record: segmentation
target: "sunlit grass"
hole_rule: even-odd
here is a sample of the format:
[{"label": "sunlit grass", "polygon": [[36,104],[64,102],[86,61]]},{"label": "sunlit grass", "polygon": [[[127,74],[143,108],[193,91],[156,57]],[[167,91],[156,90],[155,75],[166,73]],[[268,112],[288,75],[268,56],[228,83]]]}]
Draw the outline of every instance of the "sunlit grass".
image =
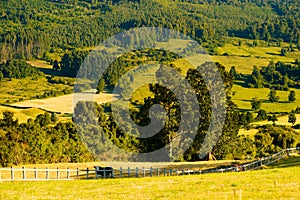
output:
[{"label": "sunlit grass", "polygon": [[268,97],[268,95],[270,91],[270,89],[266,88],[245,88],[241,86],[237,85],[233,85],[233,91],[235,91],[235,96],[233,96],[233,101],[237,104],[238,108],[244,109],[247,110],[251,110],[251,102],[252,98],[256,97],[261,100],[262,100],[262,104],[261,109],[263,109],[267,111],[268,112],[290,112],[295,109],[300,105],[300,90],[298,89],[292,89],[295,91],[296,95],[296,101],[291,103],[288,102],[288,99],[289,91],[277,91],[277,95],[280,97],[279,102],[273,103],[269,102]]},{"label": "sunlit grass", "polygon": [[235,173],[212,174],[181,176],[165,177],[141,178],[107,179],[93,180],[65,181],[33,182],[5,182],[0,184],[0,198],[3,199],[283,199],[298,199],[300,191],[300,176],[297,176],[300,169],[300,157],[297,156],[261,170]]}]

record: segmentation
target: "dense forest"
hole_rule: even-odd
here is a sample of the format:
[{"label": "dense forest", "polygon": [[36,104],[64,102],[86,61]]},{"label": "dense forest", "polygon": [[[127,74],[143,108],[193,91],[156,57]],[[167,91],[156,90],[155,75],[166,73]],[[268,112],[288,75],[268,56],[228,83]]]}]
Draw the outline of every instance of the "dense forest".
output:
[{"label": "dense forest", "polygon": [[173,29],[190,36],[206,46],[213,54],[213,48],[224,43],[223,38],[229,36],[256,39],[261,39],[272,42],[286,41],[300,46],[299,13],[300,6],[298,1],[269,0],[232,1],[222,0],[199,0],[163,1],[165,2],[146,0],[137,1],[123,0],[118,1],[76,0],[21,0],[17,1],[0,1],[0,60],[6,60],[14,58],[28,59],[41,58],[50,60],[49,53],[58,52],[83,47],[89,47],[97,45],[107,38],[117,33],[136,27],[163,27]]}]

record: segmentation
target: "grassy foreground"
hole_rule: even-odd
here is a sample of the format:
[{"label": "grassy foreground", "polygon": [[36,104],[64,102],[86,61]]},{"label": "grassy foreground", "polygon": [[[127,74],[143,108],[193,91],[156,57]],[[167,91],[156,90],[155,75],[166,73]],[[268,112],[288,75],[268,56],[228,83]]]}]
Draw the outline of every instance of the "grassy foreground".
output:
[{"label": "grassy foreground", "polygon": [[300,156],[295,156],[262,170],[246,172],[217,174],[196,175],[172,177],[134,178],[96,180],[62,181],[40,182],[9,182],[0,184],[0,199],[298,199],[300,191],[300,176],[297,175],[300,169]]}]

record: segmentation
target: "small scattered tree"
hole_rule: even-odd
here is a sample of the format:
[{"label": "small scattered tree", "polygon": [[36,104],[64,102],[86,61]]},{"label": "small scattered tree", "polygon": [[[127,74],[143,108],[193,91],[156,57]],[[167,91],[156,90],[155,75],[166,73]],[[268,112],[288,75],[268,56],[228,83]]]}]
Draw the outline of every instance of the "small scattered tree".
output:
[{"label": "small scattered tree", "polygon": [[254,85],[255,88],[262,88],[263,86],[263,77],[260,72],[260,71],[257,66],[253,66],[253,70],[251,75],[250,78],[250,83]]},{"label": "small scattered tree", "polygon": [[55,60],[53,64],[53,69],[56,70],[60,70],[61,69],[57,60]]},{"label": "small scattered tree", "polygon": [[254,98],[252,98],[251,104],[252,110],[259,110],[261,108],[261,104],[262,104],[261,100],[260,100],[256,97]]},{"label": "small scattered tree", "polygon": [[271,90],[269,94],[268,93],[269,101],[272,102],[277,102],[279,100],[279,96],[277,96],[276,91],[277,90]]},{"label": "small scattered tree", "polygon": [[249,125],[252,121],[253,123],[254,117],[252,112],[247,112],[246,115],[246,119],[249,123]]},{"label": "small scattered tree", "polygon": [[51,116],[51,122],[55,123],[59,121],[59,119],[56,113],[52,113]]},{"label": "small scattered tree", "polygon": [[230,69],[229,73],[234,81],[235,80],[236,80],[240,78],[240,74],[238,74],[234,66],[233,65]]},{"label": "small scattered tree", "polygon": [[289,94],[288,99],[289,102],[294,102],[296,100],[296,96],[295,91],[291,91]]},{"label": "small scattered tree", "polygon": [[104,91],[105,86],[105,82],[103,78],[101,78],[98,84],[97,88],[97,92],[96,93],[98,94],[103,91]]},{"label": "small scattered tree", "polygon": [[259,121],[267,120],[268,118],[267,112],[264,110],[259,110],[257,115],[256,120]]},{"label": "small scattered tree", "polygon": [[294,125],[296,121],[296,117],[294,113],[290,113],[288,117],[288,121],[290,124],[291,122],[293,126]]}]

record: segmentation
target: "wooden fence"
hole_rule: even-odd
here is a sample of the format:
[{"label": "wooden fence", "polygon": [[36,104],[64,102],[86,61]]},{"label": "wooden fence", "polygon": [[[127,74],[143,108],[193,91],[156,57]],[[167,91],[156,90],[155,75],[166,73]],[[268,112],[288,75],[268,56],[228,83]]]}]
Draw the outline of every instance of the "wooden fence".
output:
[{"label": "wooden fence", "polygon": [[246,164],[230,166],[221,168],[214,168],[202,170],[176,169],[170,169],[152,168],[152,167],[148,169],[144,168],[122,168],[113,170],[110,176],[106,177],[105,169],[99,171],[103,172],[104,176],[100,176],[96,174],[94,169],[65,169],[47,169],[37,169],[35,168],[31,169],[23,167],[24,168],[0,168],[0,181],[35,181],[58,180],[70,180],[83,179],[108,178],[143,177],[166,176],[174,176],[196,174],[218,173],[233,172],[238,172],[243,171],[254,170],[260,168],[265,165],[269,165],[291,154],[296,153],[300,153],[300,147],[296,148],[290,148],[279,152],[275,154]]}]

